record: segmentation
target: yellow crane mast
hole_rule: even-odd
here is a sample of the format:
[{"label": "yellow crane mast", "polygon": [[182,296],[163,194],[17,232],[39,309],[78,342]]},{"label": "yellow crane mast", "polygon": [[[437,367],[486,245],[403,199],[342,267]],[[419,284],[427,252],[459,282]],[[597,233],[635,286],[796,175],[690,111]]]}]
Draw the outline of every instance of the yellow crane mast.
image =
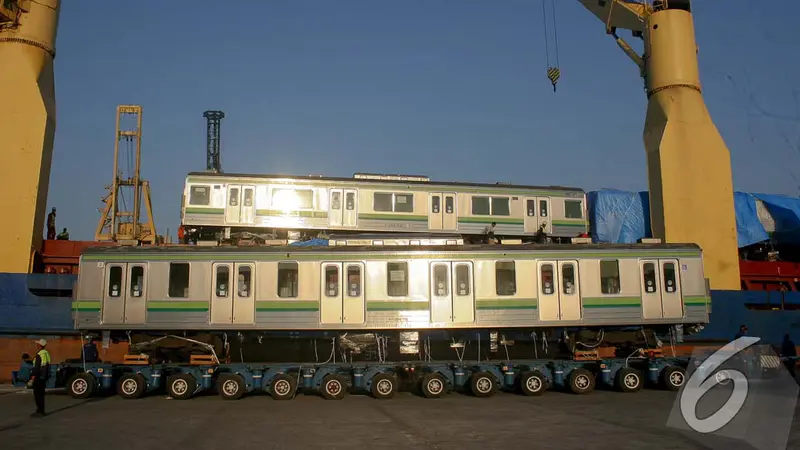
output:
[{"label": "yellow crane mast", "polygon": [[27,273],[31,268],[33,252],[38,251],[41,247],[56,125],[56,108],[53,63],[55,56],[55,43],[60,7],[60,0],[5,0],[0,3],[0,106],[0,154],[4,160],[0,164],[0,209],[2,216],[0,223],[0,272]]},{"label": "yellow crane mast", "polygon": [[[635,63],[644,79],[648,103],[643,135],[647,158],[652,234],[665,242],[698,244],[704,252],[704,266],[712,290],[740,290],[739,263],[730,152],[711,118],[704,101],[699,76],[696,42],[690,0],[634,2],[619,0],[577,0],[605,24],[606,31]],[[625,28],[644,41],[644,54],[640,56],[616,32]]]}]

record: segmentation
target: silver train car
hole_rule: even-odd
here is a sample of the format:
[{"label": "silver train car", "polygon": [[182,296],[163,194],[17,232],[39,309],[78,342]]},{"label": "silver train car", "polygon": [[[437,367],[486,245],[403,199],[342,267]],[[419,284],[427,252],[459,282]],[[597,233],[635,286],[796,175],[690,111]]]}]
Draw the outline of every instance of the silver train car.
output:
[{"label": "silver train car", "polygon": [[588,231],[586,193],[579,188],[436,182],[425,177],[390,175],[357,174],[352,178],[308,176],[219,174],[202,172],[191,173],[186,177],[182,201],[180,236],[184,243],[205,241],[230,244],[244,238],[267,241],[317,236],[321,233],[364,233],[387,232],[460,234],[474,244],[489,224],[496,223],[495,235],[530,242],[541,228],[553,242],[567,241]]},{"label": "silver train car", "polygon": [[686,334],[709,321],[710,295],[704,275],[701,248],[690,244],[642,244],[626,245],[562,244],[558,245],[487,245],[358,247],[354,246],[314,247],[98,247],[85,249],[80,259],[80,271],[73,298],[73,312],[76,328],[88,332],[110,331],[209,332],[282,331],[377,332],[384,330],[416,331],[435,330],[529,330],[571,327],[581,329],[670,329],[680,324]]}]

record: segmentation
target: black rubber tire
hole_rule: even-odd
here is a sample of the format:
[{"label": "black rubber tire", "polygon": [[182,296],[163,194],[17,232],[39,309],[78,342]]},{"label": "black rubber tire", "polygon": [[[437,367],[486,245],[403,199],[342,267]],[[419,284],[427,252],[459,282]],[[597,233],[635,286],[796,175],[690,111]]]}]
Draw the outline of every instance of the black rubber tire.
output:
[{"label": "black rubber tire", "polygon": [[168,377],[166,387],[168,395],[174,399],[183,400],[191,398],[195,391],[197,386],[196,380],[190,374],[176,374]]},{"label": "black rubber tire", "polygon": [[146,388],[146,380],[141,374],[127,373],[121,376],[118,381],[116,387],[116,391],[119,396],[125,399],[136,399],[140,398],[144,395]]},{"label": "black rubber tire", "polygon": [[246,384],[242,376],[237,374],[223,374],[219,376],[217,384],[217,389],[221,398],[225,400],[237,400],[243,397],[246,391]]},{"label": "black rubber tire", "polygon": [[518,382],[521,393],[527,396],[538,396],[543,394],[547,389],[547,381],[544,375],[540,372],[536,370],[531,370],[522,373],[519,377]]},{"label": "black rubber tire", "polygon": [[625,367],[620,369],[617,373],[615,379],[615,386],[620,392],[630,393],[637,392],[642,389],[644,383],[644,379],[640,371],[629,367]]},{"label": "black rubber tire", "polygon": [[322,381],[320,388],[320,392],[323,398],[330,400],[340,400],[344,398],[347,392],[347,384],[345,379],[341,376],[333,374],[328,374]]},{"label": "black rubber tire", "polygon": [[582,395],[587,394],[593,391],[595,387],[595,376],[588,370],[582,368],[572,369],[568,378],[568,385],[571,392]]},{"label": "black rubber tire", "polygon": [[423,377],[420,383],[420,387],[422,394],[425,398],[441,398],[446,392],[446,388],[447,386],[444,377],[438,373],[426,373]]},{"label": "black rubber tire", "polygon": [[80,372],[82,373],[77,373],[71,376],[67,383],[67,390],[71,397],[77,399],[85,399],[93,396],[97,388],[97,379],[90,373]]},{"label": "black rubber tire", "polygon": [[488,398],[495,394],[499,388],[498,382],[494,376],[487,372],[476,372],[471,375],[470,380],[470,390],[476,397],[483,398]]},{"label": "black rubber tire", "polygon": [[662,370],[661,377],[661,384],[664,389],[671,391],[678,391],[682,387],[686,380],[686,372],[684,368],[677,366],[668,366]]},{"label": "black rubber tire", "polygon": [[374,398],[379,399],[389,399],[393,398],[397,389],[397,382],[394,376],[386,373],[379,373],[372,378],[371,383],[371,392]]},{"label": "black rubber tire", "polygon": [[278,374],[271,381],[269,389],[269,393],[274,400],[290,400],[294,397],[297,387],[296,375],[295,377],[290,374]]}]

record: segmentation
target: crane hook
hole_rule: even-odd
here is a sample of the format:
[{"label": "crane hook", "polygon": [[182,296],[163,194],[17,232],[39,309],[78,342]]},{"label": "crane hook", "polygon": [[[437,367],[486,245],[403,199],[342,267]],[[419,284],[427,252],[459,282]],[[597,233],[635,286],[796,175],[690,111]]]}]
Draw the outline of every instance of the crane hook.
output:
[{"label": "crane hook", "polygon": [[560,77],[560,69],[557,67],[548,67],[547,71],[547,75],[551,82],[553,86],[554,92],[556,92],[556,84]]}]

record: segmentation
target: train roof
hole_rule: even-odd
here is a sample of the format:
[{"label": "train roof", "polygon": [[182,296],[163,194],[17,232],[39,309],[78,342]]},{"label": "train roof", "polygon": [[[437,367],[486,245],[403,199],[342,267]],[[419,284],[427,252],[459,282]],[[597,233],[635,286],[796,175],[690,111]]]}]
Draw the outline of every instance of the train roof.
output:
[{"label": "train roof", "polygon": [[490,253],[559,252],[615,252],[624,251],[637,252],[678,250],[700,252],[698,244],[658,243],[654,244],[550,244],[499,245],[495,244],[450,245],[376,246],[240,246],[147,246],[133,247],[127,246],[105,247],[89,247],[83,250],[82,255],[102,255],[125,254],[153,255],[189,252],[196,254],[220,254],[265,253],[269,254],[282,253],[300,254],[305,253],[394,253],[399,252]]},{"label": "train roof", "polygon": [[585,193],[584,189],[575,187],[522,185],[499,183],[492,184],[488,183],[456,182],[383,179],[332,177],[305,175],[269,174],[213,173],[215,172],[191,172],[186,176],[193,176],[222,179],[239,177],[244,178],[269,179],[290,179],[308,181],[323,181],[356,182],[383,184],[427,185],[440,186],[456,186],[490,188],[528,189],[537,190],[558,190]]}]

